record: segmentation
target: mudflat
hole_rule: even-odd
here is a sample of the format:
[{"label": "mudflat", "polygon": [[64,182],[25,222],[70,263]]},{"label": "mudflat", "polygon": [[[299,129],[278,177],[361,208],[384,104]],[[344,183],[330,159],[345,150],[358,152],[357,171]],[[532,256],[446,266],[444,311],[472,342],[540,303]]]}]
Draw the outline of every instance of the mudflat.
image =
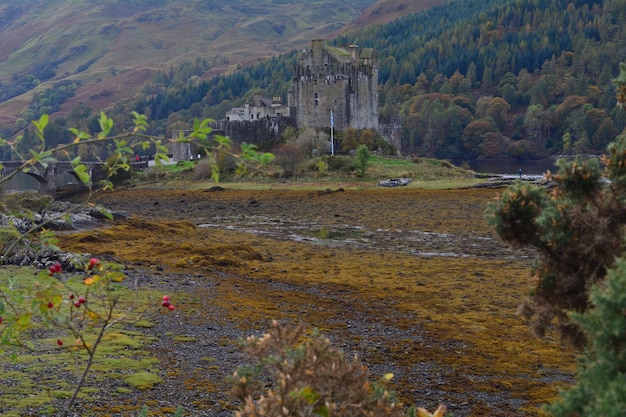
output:
[{"label": "mudflat", "polygon": [[316,190],[280,189],[248,190],[226,185],[198,190],[127,188],[98,195],[95,201],[111,209],[129,213],[132,217],[97,229],[63,235],[62,248],[118,260],[146,286],[163,286],[177,302],[176,314],[164,318],[153,328],[144,330],[155,335],[176,334],[193,336],[192,342],[178,343],[163,336],[150,347],[161,362],[167,381],[151,390],[118,397],[113,403],[151,404],[156,409],[181,405],[193,416],[231,416],[234,405],[229,399],[227,377],[246,360],[238,352],[236,338],[264,332],[272,319],[318,328],[351,357],[356,355],[368,366],[373,380],[393,372],[392,386],[403,402],[433,409],[443,402],[454,416],[539,416],[541,405],[554,399],[561,385],[572,382],[576,354],[552,336],[538,340],[516,313],[517,306],[532,288],[529,267],[535,253],[505,246],[487,225],[485,209],[502,191],[486,189],[426,190],[407,187],[348,190],[333,187]]}]

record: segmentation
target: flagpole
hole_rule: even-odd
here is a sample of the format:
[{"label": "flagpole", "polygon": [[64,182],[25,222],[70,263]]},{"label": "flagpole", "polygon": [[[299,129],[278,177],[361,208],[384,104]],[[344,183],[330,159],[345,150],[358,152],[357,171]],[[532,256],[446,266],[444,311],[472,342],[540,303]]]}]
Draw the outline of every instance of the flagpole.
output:
[{"label": "flagpole", "polygon": [[331,155],[334,155],[334,121],[333,112],[331,109],[330,113],[331,123]]}]

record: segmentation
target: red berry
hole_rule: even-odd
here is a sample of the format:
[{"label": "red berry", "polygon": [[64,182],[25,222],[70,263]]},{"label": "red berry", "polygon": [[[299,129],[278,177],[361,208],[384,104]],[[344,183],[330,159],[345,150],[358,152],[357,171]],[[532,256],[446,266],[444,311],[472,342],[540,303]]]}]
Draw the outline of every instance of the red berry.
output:
[{"label": "red berry", "polygon": [[47,308],[53,308],[54,306],[55,305],[51,302],[48,302],[47,306],[49,307]]},{"label": "red berry", "polygon": [[171,304],[168,306],[168,308],[171,312],[172,311],[175,309],[175,306]]},{"label": "red berry", "polygon": [[3,319],[1,316],[0,319],[0,325],[3,321]]},{"label": "red berry", "polygon": [[75,296],[74,294],[70,294],[69,299],[72,300],[76,297]]},{"label": "red berry", "polygon": [[87,300],[83,297],[79,297],[78,302],[78,303],[82,304],[86,303]]},{"label": "red berry", "polygon": [[164,300],[163,302],[162,300],[162,306],[164,307],[168,307],[172,304],[167,300]]},{"label": "red berry", "polygon": [[50,275],[52,275],[54,274],[62,271],[62,267],[60,263],[58,262],[56,262],[56,263],[48,267]]},{"label": "red berry", "polygon": [[57,342],[58,345],[61,346],[63,345],[63,341],[60,339],[58,339]]},{"label": "red berry", "polygon": [[77,302],[74,303],[74,305],[77,309],[78,308],[81,306],[81,303],[77,301]]},{"label": "red berry", "polygon": [[162,297],[163,301],[169,301],[170,299],[171,298],[167,295],[165,295]]},{"label": "red berry", "polygon": [[91,258],[88,264],[87,268],[90,270],[101,262],[100,261],[98,258]]}]

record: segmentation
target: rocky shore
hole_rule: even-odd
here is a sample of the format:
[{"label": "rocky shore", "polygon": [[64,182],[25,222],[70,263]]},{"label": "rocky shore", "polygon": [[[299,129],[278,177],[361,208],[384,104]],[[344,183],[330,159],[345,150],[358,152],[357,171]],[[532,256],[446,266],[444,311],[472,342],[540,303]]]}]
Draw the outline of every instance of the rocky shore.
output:
[{"label": "rocky shore", "polygon": [[82,230],[98,227],[111,220],[121,220],[129,217],[128,213],[116,211],[112,212],[103,207],[96,207],[92,205],[75,204],[65,201],[53,200],[44,196],[27,196],[23,197],[28,200],[37,200],[38,204],[27,204],[26,209],[12,211],[8,214],[0,212],[0,227],[10,232],[14,237],[7,242],[6,249],[19,235],[23,236],[11,251],[2,257],[2,263],[7,265],[32,266],[38,269],[45,269],[56,263],[60,263],[64,271],[72,272],[76,269],[76,265],[83,263],[88,254],[77,254],[56,249],[46,245],[39,244],[32,237],[44,230],[63,232]]},{"label": "rocky shore", "polygon": [[499,191],[488,189],[426,191],[403,187],[325,192],[310,190],[272,190],[246,191],[226,186],[201,190],[153,190],[128,188],[97,196],[94,203],[131,216],[99,227],[60,233],[60,246],[69,253],[90,253],[125,264],[130,283],[171,295],[178,305],[174,314],[164,315],[151,327],[140,331],[156,338],[147,348],[158,361],[164,381],[148,391],[116,392],[122,385],[115,377],[98,383],[98,394],[80,403],[77,413],[104,417],[135,415],[144,403],[154,412],[166,415],[181,405],[190,416],[232,416],[236,405],[229,396],[229,378],[236,368],[247,361],[236,344],[239,338],[262,333],[273,319],[319,329],[351,357],[358,356],[368,367],[373,380],[391,372],[395,375],[390,385],[405,404],[414,404],[433,410],[442,402],[455,417],[497,416],[502,417],[540,416],[539,406],[555,397],[559,385],[571,381],[573,355],[553,340],[536,340],[514,311],[528,287],[528,268],[534,254],[504,247],[485,223],[485,208]]}]

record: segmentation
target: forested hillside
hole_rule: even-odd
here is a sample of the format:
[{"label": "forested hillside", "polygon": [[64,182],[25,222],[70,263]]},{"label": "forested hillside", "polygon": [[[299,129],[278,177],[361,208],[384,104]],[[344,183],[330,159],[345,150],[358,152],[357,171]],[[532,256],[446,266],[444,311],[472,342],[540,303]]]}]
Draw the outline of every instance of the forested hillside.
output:
[{"label": "forested hillside", "polygon": [[[0,5],[0,127],[10,129],[19,119],[17,115],[25,110],[34,94],[50,88],[57,82],[75,83],[75,97],[69,97],[68,103],[81,101],[99,109],[114,101],[135,95],[158,70],[200,57],[207,65],[204,78],[236,69],[307,45],[313,37],[333,37],[377,0],[345,0],[338,3],[332,0],[231,0],[227,2],[212,0],[110,0],[103,2],[76,0],[1,0]],[[62,102],[59,96],[51,103],[49,95],[41,106],[47,111],[54,111]],[[433,0],[415,0],[415,4]],[[384,18],[385,13],[374,17]],[[389,2],[408,0],[383,0]]]},{"label": "forested hillside", "polygon": [[[613,80],[618,74],[619,62],[626,59],[626,3],[622,0],[588,1],[547,0],[458,0],[410,15],[385,25],[376,25],[335,38],[330,44],[354,43],[378,50],[380,70],[380,111],[383,121],[400,120],[402,127],[402,153],[445,158],[506,157],[535,158],[553,154],[601,152],[625,126],[624,114],[616,110]],[[296,55],[294,51],[211,80],[200,78],[207,64],[200,58],[160,72],[144,93],[107,109],[107,114],[123,121],[131,109],[150,115],[152,132],[166,134],[171,130],[189,127],[194,117],[222,118],[229,108],[240,105],[255,93],[286,96]],[[90,109],[74,109],[63,123],[95,127]],[[35,102],[31,110],[36,115],[37,107]]]},{"label": "forested hillside", "polygon": [[622,1],[492,1],[460,1],[449,7],[432,9],[385,26],[361,32],[354,37],[358,43],[372,38],[371,46],[381,51],[381,114],[388,118],[401,115],[403,127],[403,147],[408,151],[443,157],[464,156],[472,157],[506,155],[518,157],[533,157],[557,153],[601,152],[624,126],[623,112],[616,111],[613,80],[619,72],[619,62],[626,58],[626,4]]}]

